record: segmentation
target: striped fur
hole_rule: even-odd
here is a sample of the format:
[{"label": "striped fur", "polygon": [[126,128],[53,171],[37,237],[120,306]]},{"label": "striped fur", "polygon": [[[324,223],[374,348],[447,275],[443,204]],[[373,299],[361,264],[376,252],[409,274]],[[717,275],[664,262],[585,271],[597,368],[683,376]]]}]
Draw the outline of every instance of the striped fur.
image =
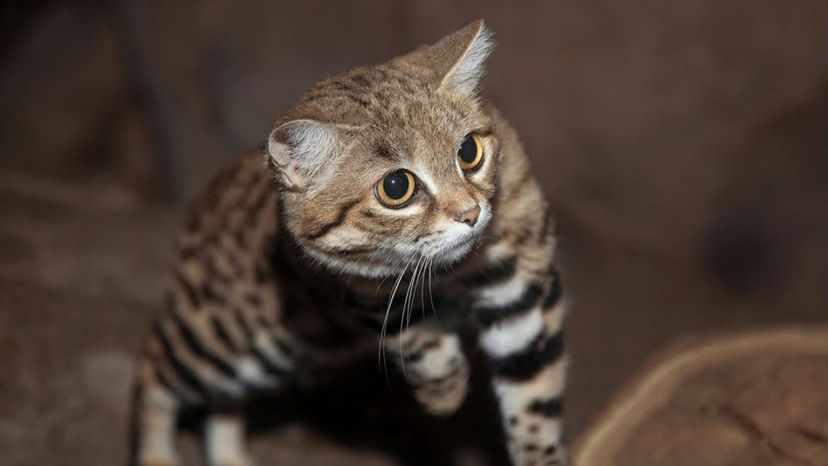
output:
[{"label": "striped fur", "polygon": [[[174,438],[177,413],[184,406],[205,406],[210,413],[205,429],[205,457],[210,465],[243,465],[251,463],[243,447],[244,422],[237,414],[251,394],[314,380],[316,372],[379,349],[381,357],[397,366],[428,413],[450,415],[462,404],[468,388],[469,368],[455,329],[469,320],[478,323],[480,347],[489,357],[508,448],[516,465],[567,463],[560,439],[566,364],[562,332],[564,313],[560,280],[553,263],[556,239],[546,204],[516,134],[498,112],[475,95],[483,61],[491,46],[490,35],[478,21],[441,41],[384,64],[353,70],[319,83],[274,127],[266,154],[250,153],[219,174],[193,209],[178,239],[179,258],[167,304],[150,331],[137,375],[133,425],[133,463],[139,465],[177,465]],[[373,188],[386,173],[403,168],[414,174],[418,187],[409,203],[390,209],[378,201]],[[466,172],[456,162],[458,144],[471,132],[482,142],[483,162]],[[469,209],[479,209],[472,222],[462,218]]]}]

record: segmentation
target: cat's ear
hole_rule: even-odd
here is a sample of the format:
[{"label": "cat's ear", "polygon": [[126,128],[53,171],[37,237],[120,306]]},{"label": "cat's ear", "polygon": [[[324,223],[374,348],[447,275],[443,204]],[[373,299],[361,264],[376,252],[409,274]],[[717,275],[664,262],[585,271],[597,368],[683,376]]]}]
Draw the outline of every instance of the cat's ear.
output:
[{"label": "cat's ear", "polygon": [[485,71],[485,62],[494,47],[491,31],[486,27],[483,20],[478,20],[453,33],[434,44],[422,47],[401,59],[430,69],[436,79],[436,85],[440,91],[446,91],[468,96],[474,96]]},{"label": "cat's ear", "polygon": [[324,175],[326,168],[332,167],[344,150],[345,146],[341,129],[334,125],[307,119],[298,119],[283,124],[275,128],[270,134],[267,146],[268,155],[278,171],[281,183],[287,190],[302,190],[316,178]]}]

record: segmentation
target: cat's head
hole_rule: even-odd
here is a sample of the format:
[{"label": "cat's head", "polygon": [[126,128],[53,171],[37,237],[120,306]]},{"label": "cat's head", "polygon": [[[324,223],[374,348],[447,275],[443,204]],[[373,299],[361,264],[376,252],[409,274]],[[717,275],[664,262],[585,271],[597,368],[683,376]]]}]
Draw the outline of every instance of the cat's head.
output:
[{"label": "cat's head", "polygon": [[397,274],[407,263],[430,259],[439,265],[449,265],[466,257],[480,239],[491,218],[500,146],[492,130],[493,121],[477,97],[477,90],[492,43],[490,33],[479,20],[439,41],[383,64],[355,69],[316,84],[276,126],[268,140],[268,153],[282,190],[283,223],[304,251],[324,265],[340,272],[376,277]]}]

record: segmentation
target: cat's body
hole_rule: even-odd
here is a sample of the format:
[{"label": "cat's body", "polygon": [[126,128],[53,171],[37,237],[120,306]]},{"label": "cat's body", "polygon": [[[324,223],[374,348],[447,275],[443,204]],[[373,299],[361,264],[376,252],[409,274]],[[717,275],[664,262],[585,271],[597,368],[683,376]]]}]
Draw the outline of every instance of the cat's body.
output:
[{"label": "cat's body", "polygon": [[553,265],[555,238],[546,204],[515,132],[493,107],[479,102],[474,92],[490,45],[487,31],[479,21],[435,44],[382,65],[357,69],[318,84],[277,126],[270,138],[267,154],[246,155],[220,175],[196,206],[179,240],[180,259],[168,307],[153,327],[139,371],[134,423],[134,461],[142,466],[176,464],[174,440],[176,412],[186,404],[205,406],[211,412],[205,430],[206,457],[211,465],[244,465],[243,421],[235,414],[251,393],[314,380],[318,372],[380,347],[380,361],[403,369],[415,396],[428,412],[442,416],[454,412],[466,397],[469,369],[455,330],[459,321],[475,320],[480,330],[479,343],[492,364],[493,387],[500,404],[509,450],[515,464],[566,464],[566,454],[560,443],[562,397],[566,371],[561,328],[564,313],[559,280]]}]

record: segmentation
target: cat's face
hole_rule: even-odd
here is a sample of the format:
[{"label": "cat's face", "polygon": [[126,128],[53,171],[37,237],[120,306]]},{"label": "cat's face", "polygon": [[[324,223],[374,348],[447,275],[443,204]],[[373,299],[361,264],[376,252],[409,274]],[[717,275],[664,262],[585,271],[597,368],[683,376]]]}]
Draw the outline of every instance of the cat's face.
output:
[{"label": "cat's face", "polygon": [[323,82],[314,87],[271,134],[268,151],[278,171],[282,188],[283,222],[306,253],[328,267],[346,273],[377,277],[398,274],[405,266],[428,260],[438,265],[449,265],[466,257],[480,239],[491,219],[500,146],[492,130],[492,121],[474,94],[490,46],[489,35],[479,21],[437,43],[382,65],[357,69]]}]

